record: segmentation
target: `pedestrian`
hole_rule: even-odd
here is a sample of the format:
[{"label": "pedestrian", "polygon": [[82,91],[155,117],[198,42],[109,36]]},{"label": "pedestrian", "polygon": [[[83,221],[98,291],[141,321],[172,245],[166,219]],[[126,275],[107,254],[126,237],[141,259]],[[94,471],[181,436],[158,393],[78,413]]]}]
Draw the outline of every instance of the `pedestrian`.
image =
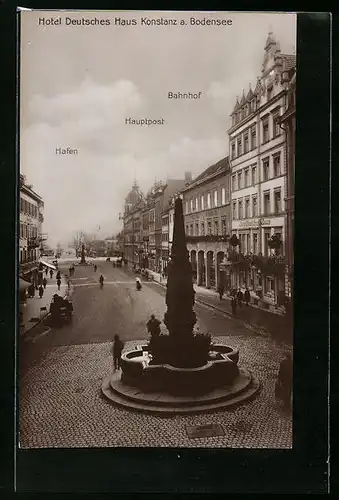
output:
[{"label": "pedestrian", "polygon": [[61,274],[59,270],[56,275],[56,279],[59,280],[61,279]]},{"label": "pedestrian", "polygon": [[44,289],[42,285],[40,285],[38,290],[39,292],[39,297],[42,298],[44,293]]},{"label": "pedestrian", "polygon": [[113,358],[114,370],[116,370],[120,369],[121,365],[121,357],[122,351],[124,347],[124,343],[120,340],[119,335],[115,335],[114,337],[113,348]]},{"label": "pedestrian", "polygon": [[275,394],[277,399],[282,401],[285,407],[290,407],[291,405],[292,386],[293,380],[293,365],[291,353],[287,352],[285,356],[280,365],[279,369],[278,376],[275,387]]},{"label": "pedestrian", "polygon": [[72,276],[72,267],[70,267],[69,270],[69,275]]},{"label": "pedestrian", "polygon": [[244,294],[244,300],[247,306],[249,306],[249,305],[251,298],[250,293],[248,287],[246,287]]},{"label": "pedestrian", "polygon": [[97,270],[97,265],[94,265],[94,272],[98,271]]},{"label": "pedestrian", "polygon": [[43,288],[46,289],[47,281],[45,277],[43,279],[42,285],[43,283]]},{"label": "pedestrian", "polygon": [[52,268],[50,271],[50,277],[52,280],[53,274],[54,274]]},{"label": "pedestrian", "polygon": [[48,268],[46,266],[45,273],[47,277],[48,272]]},{"label": "pedestrian", "polygon": [[218,291],[220,300],[222,300],[224,293],[224,285],[222,284],[220,284],[218,288]]},{"label": "pedestrian", "polygon": [[240,288],[239,287],[237,294],[237,300],[240,308],[242,307],[243,295],[243,294]]},{"label": "pedestrian", "polygon": [[58,277],[57,282],[58,289],[60,292],[61,279],[59,278]]},{"label": "pedestrian", "polygon": [[161,326],[161,321],[156,318],[154,314],[152,314],[150,319],[147,323],[147,329],[149,334],[150,332],[151,337],[154,336],[160,335],[161,331],[160,324]]},{"label": "pedestrian", "polygon": [[231,301],[231,305],[232,313],[235,317],[236,315],[236,311],[237,305],[236,298],[232,296]]}]

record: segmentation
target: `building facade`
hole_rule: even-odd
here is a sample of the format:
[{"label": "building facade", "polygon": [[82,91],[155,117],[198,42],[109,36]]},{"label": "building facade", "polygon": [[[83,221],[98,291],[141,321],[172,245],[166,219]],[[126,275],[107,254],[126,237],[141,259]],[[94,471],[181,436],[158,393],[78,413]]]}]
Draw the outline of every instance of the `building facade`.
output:
[{"label": "building facade", "polygon": [[142,243],[140,239],[140,232],[142,220],[142,212],[144,205],[144,201],[143,196],[137,184],[134,183],[131,190],[126,197],[125,202],[123,221],[123,235],[124,257],[129,265],[140,265],[140,255],[142,247]]},{"label": "building facade", "polygon": [[[250,88],[247,94],[243,93],[241,100],[237,100],[232,113],[232,125],[228,133],[229,137],[231,172],[231,198],[232,232],[238,240],[237,252],[242,256],[258,255],[262,257],[261,265],[256,268],[255,261],[248,265],[235,265],[232,271],[232,286],[236,288],[246,286],[250,287],[262,297],[274,303],[285,293],[285,276],[280,270],[286,237],[285,218],[286,172],[286,143],[284,134],[280,126],[280,118],[285,111],[286,99],[286,88],[282,76],[285,69],[295,67],[295,56],[282,54],[273,34],[269,33],[266,43],[261,75],[256,84],[254,91]],[[265,269],[265,260],[276,258],[279,253],[279,259],[276,263],[279,271],[275,272],[271,260]],[[281,241],[281,245],[272,250],[273,241]]]},{"label": "building facade", "polygon": [[161,272],[167,275],[167,267],[170,259],[173,240],[174,220],[174,203],[175,197],[172,197],[162,213],[162,237],[161,260]]},{"label": "building facade", "polygon": [[40,250],[42,243],[42,228],[44,203],[42,198],[34,191],[30,185],[26,184],[24,176],[20,174],[20,215],[19,248],[20,270],[20,276],[33,283],[37,286],[40,282],[39,267]]},{"label": "building facade", "polygon": [[285,286],[285,291],[286,295],[289,299],[293,299],[294,240],[294,190],[295,168],[295,149],[296,127],[296,67],[291,67],[293,68],[284,70],[283,75],[283,80],[287,87],[287,96],[286,111],[281,117],[281,126],[285,132],[286,142],[286,177],[285,200],[286,227],[285,234],[286,275]]},{"label": "building facade", "polygon": [[200,286],[204,286],[208,288],[217,287],[223,283],[227,286],[221,264],[224,260],[227,252],[229,236],[231,231],[230,204],[230,169],[228,156],[208,168],[188,185],[182,192],[183,198],[184,216],[187,245],[190,256],[194,281]]}]

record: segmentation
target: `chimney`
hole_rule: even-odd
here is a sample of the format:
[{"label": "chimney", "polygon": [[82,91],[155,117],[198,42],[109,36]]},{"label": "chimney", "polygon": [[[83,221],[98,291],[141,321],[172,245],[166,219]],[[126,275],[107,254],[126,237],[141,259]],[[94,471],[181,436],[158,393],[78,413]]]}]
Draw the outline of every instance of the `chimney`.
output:
[{"label": "chimney", "polygon": [[186,171],[188,172],[185,172],[185,184],[187,185],[191,183],[192,181],[192,173],[190,171]]}]

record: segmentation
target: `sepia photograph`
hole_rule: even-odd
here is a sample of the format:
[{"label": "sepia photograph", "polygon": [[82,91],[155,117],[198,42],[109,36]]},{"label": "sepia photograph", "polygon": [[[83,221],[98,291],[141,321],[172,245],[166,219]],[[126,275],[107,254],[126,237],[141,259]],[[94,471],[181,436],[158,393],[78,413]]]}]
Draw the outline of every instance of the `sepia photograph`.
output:
[{"label": "sepia photograph", "polygon": [[18,203],[17,251],[18,265],[18,439],[19,449],[149,447],[186,448],[293,449],[293,346],[294,194],[296,123],[296,69],[297,17],[295,13],[155,11],[63,11],[19,10],[20,41],[19,134],[20,199]]}]

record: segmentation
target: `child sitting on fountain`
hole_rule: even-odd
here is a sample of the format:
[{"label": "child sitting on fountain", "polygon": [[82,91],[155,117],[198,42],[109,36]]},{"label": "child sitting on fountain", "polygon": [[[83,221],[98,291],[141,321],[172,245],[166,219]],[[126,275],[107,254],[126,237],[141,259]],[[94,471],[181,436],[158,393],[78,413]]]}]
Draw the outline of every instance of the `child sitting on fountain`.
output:
[{"label": "child sitting on fountain", "polygon": [[114,366],[114,370],[116,370],[120,369],[121,365],[121,357],[122,351],[124,347],[124,344],[120,339],[118,335],[114,335],[113,350],[113,356]]}]

